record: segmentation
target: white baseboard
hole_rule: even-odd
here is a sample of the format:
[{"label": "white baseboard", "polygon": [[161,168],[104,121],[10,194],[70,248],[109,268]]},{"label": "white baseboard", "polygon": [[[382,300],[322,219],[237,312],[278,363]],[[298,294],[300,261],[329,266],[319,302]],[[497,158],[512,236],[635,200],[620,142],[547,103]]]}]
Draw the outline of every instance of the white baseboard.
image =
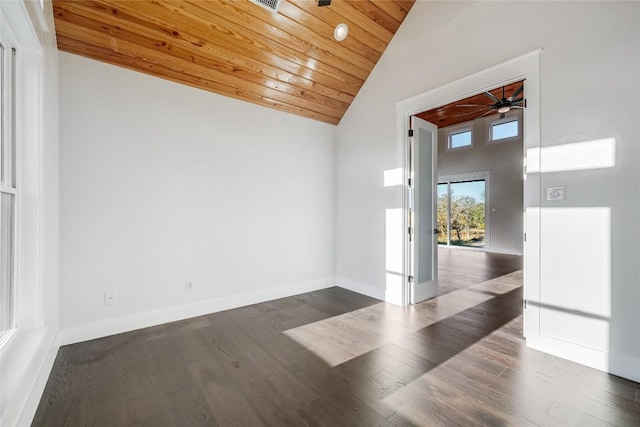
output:
[{"label": "white baseboard", "polygon": [[385,299],[385,290],[381,288],[365,283],[343,278],[336,278],[336,282],[339,287],[373,298],[384,301]]},{"label": "white baseboard", "polygon": [[[41,329],[22,331],[23,337],[18,337],[11,345],[16,347],[7,350],[6,356],[9,360],[2,361],[12,366],[12,371],[20,372],[18,381],[11,393],[9,402],[3,412],[0,421],[0,425],[15,426],[27,426],[31,425],[59,349],[59,343],[57,331],[53,330],[49,325]],[[12,382],[16,382],[11,378],[3,378]],[[15,351],[16,356],[8,354]],[[19,366],[22,360],[23,365]]]},{"label": "white baseboard", "polygon": [[66,345],[139,329],[207,314],[241,307],[327,288],[335,286],[335,278],[329,277],[305,282],[294,283],[267,289],[246,293],[233,295],[187,304],[180,305],[87,323],[76,325],[60,331],[60,345]]},{"label": "white baseboard", "polygon": [[512,255],[523,256],[523,250],[518,250],[506,248],[496,249],[490,247],[488,248],[479,248],[460,246],[450,246],[446,249],[461,250],[470,251],[491,253],[508,255]]},{"label": "white baseboard", "polygon": [[491,253],[508,255],[512,255],[523,256],[523,251],[514,250],[506,249],[508,248],[505,248],[501,249],[490,249],[485,252]]},{"label": "white baseboard", "polygon": [[538,335],[533,337],[527,336],[526,341],[527,347],[547,353],[609,373],[636,382],[640,382],[640,359],[635,358],[628,356],[605,352],[549,337]]},{"label": "white baseboard", "polygon": [[28,395],[27,400],[19,417],[17,425],[31,425],[39,404],[52,369],[59,349],[59,336],[57,332],[43,360],[32,387]]}]

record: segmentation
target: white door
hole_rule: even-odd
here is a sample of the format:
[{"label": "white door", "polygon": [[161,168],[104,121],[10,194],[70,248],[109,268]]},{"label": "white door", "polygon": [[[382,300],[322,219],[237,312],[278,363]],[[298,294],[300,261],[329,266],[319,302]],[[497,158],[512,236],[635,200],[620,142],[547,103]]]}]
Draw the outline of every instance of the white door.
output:
[{"label": "white door", "polygon": [[409,231],[410,277],[410,302],[414,304],[437,296],[437,151],[437,126],[416,117],[412,117],[412,124],[413,136],[409,141],[410,153],[410,187],[411,201],[409,207],[410,226]]}]

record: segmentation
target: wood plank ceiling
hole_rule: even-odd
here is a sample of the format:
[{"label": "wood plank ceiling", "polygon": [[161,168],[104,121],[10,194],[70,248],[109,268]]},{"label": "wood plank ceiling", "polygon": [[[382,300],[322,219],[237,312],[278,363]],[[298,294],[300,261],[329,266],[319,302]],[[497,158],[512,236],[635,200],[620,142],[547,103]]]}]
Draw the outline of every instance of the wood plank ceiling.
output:
[{"label": "wood plank ceiling", "polygon": [[[58,49],[120,66],[224,95],[336,125],[340,120],[416,0],[333,0],[330,6],[319,7],[317,0],[282,0],[276,14],[248,0],[135,0],[114,1],[110,0],[53,0]],[[350,31],[346,40],[339,42],[333,39],[334,27],[340,23],[347,23]]]},{"label": "wood plank ceiling", "polygon": [[[484,93],[480,93],[473,96],[463,99],[415,115],[416,116],[434,124],[440,128],[454,125],[476,119],[489,111],[491,107],[495,102]],[[500,99],[509,97],[524,84],[524,80],[504,85],[504,97],[503,95],[503,86],[488,91]],[[497,110],[494,110],[484,116],[487,117],[498,114]],[[525,91],[523,90],[518,94],[517,98],[525,98]],[[481,105],[478,107],[460,107],[460,105],[474,105]]]}]

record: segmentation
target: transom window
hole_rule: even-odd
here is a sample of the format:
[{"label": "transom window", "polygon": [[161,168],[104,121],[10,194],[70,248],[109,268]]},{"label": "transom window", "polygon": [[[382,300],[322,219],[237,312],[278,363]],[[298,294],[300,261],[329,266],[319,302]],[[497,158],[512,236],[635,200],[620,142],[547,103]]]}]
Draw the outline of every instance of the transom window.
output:
[{"label": "transom window", "polygon": [[471,128],[467,127],[468,128],[460,128],[449,131],[448,136],[448,149],[457,149],[469,147],[473,146],[473,133]]},{"label": "transom window", "polygon": [[509,118],[491,122],[489,126],[489,141],[497,141],[515,137],[519,136],[519,122],[518,118]]}]

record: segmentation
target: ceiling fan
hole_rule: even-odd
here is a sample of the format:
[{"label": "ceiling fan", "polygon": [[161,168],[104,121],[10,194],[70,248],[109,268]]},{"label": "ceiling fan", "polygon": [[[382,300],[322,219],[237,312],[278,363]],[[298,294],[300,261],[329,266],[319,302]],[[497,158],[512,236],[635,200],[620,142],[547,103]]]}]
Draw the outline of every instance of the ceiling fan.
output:
[{"label": "ceiling fan", "polygon": [[524,97],[517,98],[524,89],[524,85],[522,85],[512,93],[510,97],[505,97],[505,86],[502,87],[502,98],[497,97],[488,91],[483,93],[495,103],[491,104],[466,104],[456,105],[456,107],[478,107],[489,108],[489,110],[476,118],[480,118],[490,114],[496,111],[500,114],[500,119],[504,118],[506,113],[514,109],[525,109],[524,101],[525,103]]}]

